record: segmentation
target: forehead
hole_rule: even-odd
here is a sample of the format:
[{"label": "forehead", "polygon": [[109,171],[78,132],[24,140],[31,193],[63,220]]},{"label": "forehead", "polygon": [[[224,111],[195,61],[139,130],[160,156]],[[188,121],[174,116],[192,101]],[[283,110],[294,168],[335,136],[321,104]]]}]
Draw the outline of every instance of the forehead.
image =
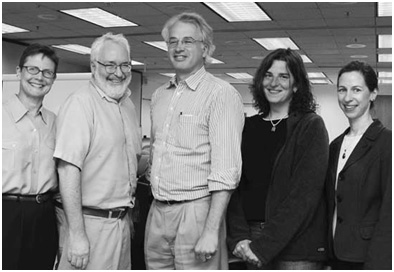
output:
[{"label": "forehead", "polygon": [[358,71],[352,71],[350,72],[346,72],[341,75],[339,79],[340,83],[348,83],[356,85],[365,85],[365,80],[363,75]]},{"label": "forehead", "polygon": [[198,36],[200,32],[199,30],[194,24],[190,23],[182,22],[183,21],[179,21],[172,25],[169,30],[169,34],[170,38],[189,37],[197,37],[197,34]]},{"label": "forehead", "polygon": [[32,66],[36,66],[48,68],[53,68],[55,67],[55,63],[49,58],[43,54],[42,53],[38,53],[38,54],[28,56],[25,60],[24,65]]},{"label": "forehead", "polygon": [[268,70],[269,71],[274,71],[284,73],[289,73],[288,69],[287,64],[285,61],[279,60],[274,60],[272,64]]},{"label": "forehead", "polygon": [[98,54],[100,59],[104,61],[115,61],[113,62],[120,61],[125,62],[129,61],[129,58],[127,50],[124,46],[118,43],[111,41],[106,41],[100,49],[99,54]]}]

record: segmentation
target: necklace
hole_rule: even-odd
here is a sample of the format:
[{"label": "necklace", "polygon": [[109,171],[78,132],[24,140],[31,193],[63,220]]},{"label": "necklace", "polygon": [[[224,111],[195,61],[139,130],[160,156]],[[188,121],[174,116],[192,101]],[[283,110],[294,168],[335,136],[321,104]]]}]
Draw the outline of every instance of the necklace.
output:
[{"label": "necklace", "polygon": [[276,127],[284,118],[288,117],[288,114],[287,114],[280,119],[280,120],[275,123],[273,122],[271,118],[271,114],[269,114],[269,120],[272,126],[271,131],[271,132],[275,132],[276,131]]},{"label": "necklace", "polygon": [[359,135],[353,136],[345,136],[343,142],[343,150],[342,159],[344,159],[349,155],[346,153],[351,153],[361,138],[363,134]]}]

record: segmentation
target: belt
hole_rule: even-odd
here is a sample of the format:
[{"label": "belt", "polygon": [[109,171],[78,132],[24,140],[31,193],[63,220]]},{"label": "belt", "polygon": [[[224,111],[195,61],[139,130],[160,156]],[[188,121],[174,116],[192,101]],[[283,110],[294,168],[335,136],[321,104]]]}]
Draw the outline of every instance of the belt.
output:
[{"label": "belt", "polygon": [[[124,207],[113,209],[97,209],[85,207],[82,207],[82,214],[87,215],[99,217],[111,219],[115,218],[116,219],[123,219],[126,214],[127,214],[128,210],[129,207]],[[54,201],[55,206],[60,208],[63,209],[62,203],[58,202],[59,201]]]},{"label": "belt", "polygon": [[191,201],[193,200],[184,200],[180,201],[172,200],[159,200],[155,199],[155,201],[163,204],[172,205],[184,203]]},{"label": "belt", "polygon": [[45,194],[30,195],[26,195],[8,194],[3,194],[2,197],[3,200],[11,200],[19,202],[28,201],[36,202],[36,203],[40,204],[52,199],[52,193],[43,193]]}]

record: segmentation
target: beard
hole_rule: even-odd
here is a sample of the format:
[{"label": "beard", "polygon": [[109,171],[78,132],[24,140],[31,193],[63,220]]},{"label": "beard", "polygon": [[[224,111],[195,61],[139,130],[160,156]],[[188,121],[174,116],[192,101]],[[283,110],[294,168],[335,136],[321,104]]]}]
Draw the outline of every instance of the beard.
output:
[{"label": "beard", "polygon": [[[131,76],[125,76],[125,75],[121,78],[117,77],[114,73],[106,77],[101,76],[101,75],[97,73],[97,72],[93,75],[97,86],[107,95],[111,98],[115,100],[118,100],[122,98],[126,92],[131,80]],[[120,83],[112,83],[112,80],[116,80],[119,81],[124,80]]]}]

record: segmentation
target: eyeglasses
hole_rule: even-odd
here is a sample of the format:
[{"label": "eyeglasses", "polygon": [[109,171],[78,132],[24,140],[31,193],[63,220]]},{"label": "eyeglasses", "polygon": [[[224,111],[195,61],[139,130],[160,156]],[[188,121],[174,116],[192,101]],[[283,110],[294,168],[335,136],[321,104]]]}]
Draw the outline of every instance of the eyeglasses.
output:
[{"label": "eyeglasses", "polygon": [[179,40],[174,38],[170,39],[167,43],[169,48],[173,48],[172,49],[177,47],[179,42],[185,47],[189,48],[193,46],[196,42],[204,42],[201,40],[195,40],[194,38],[190,37],[186,37],[179,41]]},{"label": "eyeglasses", "polygon": [[41,70],[38,67],[34,66],[22,66],[22,68],[26,68],[26,70],[29,74],[34,75],[36,75],[42,72],[42,75],[46,78],[51,79],[55,78],[56,74],[56,73],[52,71],[47,69]]},{"label": "eyeglasses", "polygon": [[131,71],[132,67],[133,66],[129,63],[123,63],[118,65],[114,64],[104,64],[98,61],[96,61],[96,62],[105,67],[106,72],[110,74],[111,74],[115,73],[118,67],[120,67],[120,69],[123,73],[127,73]]}]

